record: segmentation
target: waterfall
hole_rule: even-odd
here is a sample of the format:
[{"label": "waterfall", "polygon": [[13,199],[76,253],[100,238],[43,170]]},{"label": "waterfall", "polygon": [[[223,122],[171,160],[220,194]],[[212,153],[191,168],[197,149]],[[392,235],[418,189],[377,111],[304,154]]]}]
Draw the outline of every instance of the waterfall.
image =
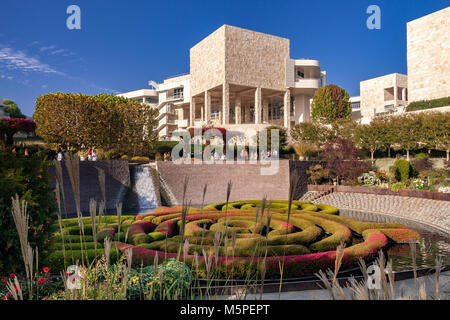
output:
[{"label": "waterfall", "polygon": [[134,207],[138,210],[147,209],[151,209],[161,205],[159,193],[159,185],[153,171],[154,169],[148,166],[132,166],[132,194],[134,202]]}]

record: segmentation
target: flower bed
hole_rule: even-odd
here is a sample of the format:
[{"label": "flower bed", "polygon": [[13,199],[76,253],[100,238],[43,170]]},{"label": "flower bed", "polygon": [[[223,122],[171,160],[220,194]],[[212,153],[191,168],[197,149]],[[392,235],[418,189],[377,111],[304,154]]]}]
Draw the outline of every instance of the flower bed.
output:
[{"label": "flower bed", "polygon": [[122,217],[120,235],[118,231],[117,217],[104,217],[105,221],[100,221],[97,236],[98,245],[94,248],[94,240],[86,230],[92,231],[89,218],[84,218],[85,236],[75,236],[77,227],[73,219],[63,220],[64,239],[70,241],[65,247],[65,258],[62,252],[62,238],[59,230],[54,233],[53,241],[46,250],[44,263],[52,266],[54,270],[63,270],[68,265],[81,258],[81,248],[86,249],[86,259],[91,262],[105,252],[101,243],[106,236],[116,240],[113,244],[112,259],[116,260],[128,248],[133,249],[133,266],[152,266],[157,255],[159,261],[178,257],[189,265],[201,277],[205,277],[213,264],[217,276],[225,276],[232,271],[235,278],[244,278],[249,272],[258,271],[265,260],[265,271],[268,277],[280,277],[280,266],[284,265],[283,276],[295,277],[309,275],[332,266],[334,262],[336,248],[341,242],[346,244],[343,263],[345,267],[356,267],[359,258],[372,259],[379,250],[387,248],[390,243],[403,243],[419,239],[419,234],[399,224],[361,222],[338,215],[338,209],[332,206],[298,201],[293,201],[290,214],[287,213],[289,205],[287,201],[274,201],[269,211],[267,202],[264,210],[261,209],[261,201],[237,201],[228,203],[219,203],[208,206],[203,209],[187,208],[184,227],[184,238],[190,245],[183,245],[183,211],[182,207],[169,208],[161,207],[154,213]]}]

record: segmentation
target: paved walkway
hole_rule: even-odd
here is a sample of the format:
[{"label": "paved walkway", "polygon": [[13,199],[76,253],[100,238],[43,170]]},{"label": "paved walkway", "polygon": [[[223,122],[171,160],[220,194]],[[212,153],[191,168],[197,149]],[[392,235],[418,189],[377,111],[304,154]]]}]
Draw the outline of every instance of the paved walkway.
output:
[{"label": "paved walkway", "polygon": [[[357,193],[352,193],[334,192],[313,201],[315,203],[323,203],[332,205],[342,209],[350,209],[391,215],[400,217],[433,226],[450,234],[450,202],[419,198],[406,197],[386,195],[377,195]],[[307,201],[318,194],[315,192],[308,192],[299,200]]]},{"label": "paved walkway", "polygon": [[[278,293],[266,293],[261,296],[263,300],[330,300],[330,293],[326,290],[318,289],[316,290],[295,291]],[[414,299],[414,300],[419,298],[415,298],[414,279],[409,279],[407,280],[395,281],[394,290],[395,290],[396,300]],[[424,282],[427,299],[434,299],[435,295],[435,275],[431,275],[429,276],[419,277],[417,283],[417,293]],[[450,298],[450,272],[445,272],[440,275],[439,283],[440,291],[440,299],[447,300]],[[214,297],[218,300],[233,300],[240,299],[244,300],[244,297],[234,296],[220,296]],[[344,289],[347,299],[351,299],[351,291],[348,289]],[[245,297],[246,300],[254,300],[256,295],[250,294]],[[260,298],[259,293],[256,298],[256,300]]]}]

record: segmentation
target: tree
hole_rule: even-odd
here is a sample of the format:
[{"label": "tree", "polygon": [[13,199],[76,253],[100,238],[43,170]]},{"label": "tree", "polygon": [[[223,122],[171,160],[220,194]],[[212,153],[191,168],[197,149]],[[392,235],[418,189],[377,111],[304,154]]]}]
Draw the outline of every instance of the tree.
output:
[{"label": "tree", "polygon": [[357,122],[350,118],[338,118],[331,124],[331,128],[333,139],[338,138],[342,138],[349,139],[353,141],[354,141],[354,137],[355,131],[357,127]]},{"label": "tree", "polygon": [[307,143],[316,145],[320,147],[329,139],[330,139],[332,135],[331,130],[327,127],[318,123],[307,122],[303,122],[296,125],[291,130],[291,136],[294,141],[298,143]]},{"label": "tree", "polygon": [[348,92],[342,88],[333,84],[317,89],[315,92],[311,106],[311,114],[314,122],[320,122],[326,124],[330,124],[337,119],[344,118],[351,118],[351,105]]},{"label": "tree", "polygon": [[390,158],[391,155],[390,152],[392,148],[395,143],[396,137],[396,132],[395,127],[393,123],[395,121],[395,117],[387,116],[384,116],[380,117],[376,117],[376,118],[372,120],[371,124],[374,122],[379,131],[378,134],[383,136],[379,138],[383,141],[384,145],[384,148],[380,148],[381,150],[386,149],[388,150],[388,157]]},{"label": "tree", "polygon": [[33,117],[37,125],[37,132],[45,141],[79,149],[83,146],[90,146],[107,150],[115,148],[129,154],[146,153],[157,139],[157,133],[155,129],[157,125],[157,110],[145,106],[137,101],[111,95],[104,94],[89,96],[83,94],[61,93],[41,95],[36,102],[36,109]]},{"label": "tree", "polygon": [[326,161],[326,167],[328,170],[331,177],[336,179],[337,184],[342,180],[349,182],[355,182],[361,174],[368,170],[367,163],[357,160],[357,155],[359,151],[354,145],[352,141],[348,139],[337,138],[326,142],[323,147],[322,159]]},{"label": "tree", "polygon": [[361,148],[368,150],[370,152],[372,162],[374,159],[374,155],[375,151],[384,149],[386,144],[385,139],[384,141],[385,136],[383,133],[383,128],[384,130],[383,124],[374,120],[370,124],[366,124],[360,125],[356,128],[355,133],[355,144]]},{"label": "tree", "polygon": [[3,110],[8,114],[10,118],[26,118],[26,117],[21,111],[17,105],[14,101],[8,99],[4,99],[2,103],[9,106]]},{"label": "tree", "polygon": [[418,115],[410,114],[402,114],[392,119],[391,125],[394,130],[393,141],[395,145],[399,149],[406,150],[407,154],[407,159],[409,162],[410,156],[410,151],[418,148],[420,139],[421,125],[420,119]]},{"label": "tree", "polygon": [[434,112],[432,113],[427,113],[422,119],[422,140],[429,150],[432,149],[446,151],[446,160],[449,161],[450,159],[450,112],[442,113]]},{"label": "tree", "polygon": [[0,141],[3,141],[7,147],[13,145],[13,135],[19,132],[29,133],[34,132],[36,128],[36,124],[31,119],[15,118],[4,118],[0,120]]}]

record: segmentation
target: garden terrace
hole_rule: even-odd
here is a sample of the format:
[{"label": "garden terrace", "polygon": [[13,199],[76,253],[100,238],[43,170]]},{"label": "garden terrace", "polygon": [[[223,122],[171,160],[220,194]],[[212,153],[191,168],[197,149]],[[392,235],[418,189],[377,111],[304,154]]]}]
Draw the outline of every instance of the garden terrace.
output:
[{"label": "garden terrace", "polygon": [[[54,223],[52,240],[45,253],[47,265],[52,265],[54,270],[61,270],[78,260],[91,262],[104,253],[103,240],[108,237],[114,240],[111,259],[115,261],[126,249],[131,248],[133,253],[133,266],[153,265],[156,255],[159,261],[177,257],[188,264],[201,279],[209,276],[212,263],[217,277],[227,278],[231,273],[234,278],[245,278],[248,273],[260,270],[264,264],[266,277],[274,279],[280,277],[280,266],[284,264],[283,277],[310,276],[317,272],[334,266],[337,246],[342,243],[346,245],[343,261],[343,267],[349,269],[357,266],[358,259],[373,260],[380,250],[388,249],[391,243],[406,243],[419,240],[419,234],[413,230],[407,229],[402,224],[360,222],[356,220],[339,216],[339,210],[333,206],[299,201],[292,201],[290,209],[288,201],[275,201],[261,205],[261,201],[254,200],[212,204],[202,209],[178,206],[173,208],[159,207],[152,213],[135,216],[122,216],[119,222],[117,216],[107,216],[94,219],[96,227],[94,232],[91,218],[83,218],[84,230],[80,230],[77,219],[62,219],[62,233],[58,225]],[[80,248],[86,249],[83,257]]]}]

